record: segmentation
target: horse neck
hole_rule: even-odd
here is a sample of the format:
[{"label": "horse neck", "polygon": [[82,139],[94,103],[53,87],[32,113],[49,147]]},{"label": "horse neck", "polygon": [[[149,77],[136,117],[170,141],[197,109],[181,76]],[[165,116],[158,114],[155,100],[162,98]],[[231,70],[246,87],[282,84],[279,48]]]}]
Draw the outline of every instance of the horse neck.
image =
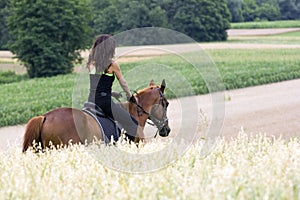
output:
[{"label": "horse neck", "polygon": [[129,102],[122,102],[120,103],[123,108],[128,112],[130,112],[129,107]]},{"label": "horse neck", "polygon": [[124,109],[128,112],[138,121],[139,125],[141,125],[145,124],[146,120],[145,118],[144,122],[140,116],[139,118],[137,107],[135,106],[134,105],[132,102],[122,102],[121,105]]},{"label": "horse neck", "polygon": [[[144,115],[140,116],[139,117],[139,112],[141,112],[141,110],[131,102],[123,102],[125,103],[121,103],[122,107],[132,115],[139,123],[139,125],[144,126],[148,117],[148,116],[143,113],[140,113]],[[140,98],[138,98],[136,99],[138,104],[144,108],[147,112],[150,112],[150,107],[155,103],[155,99],[151,100],[150,96],[152,95],[150,93],[156,92],[152,90],[151,91],[143,90],[141,94],[140,93]]]},{"label": "horse neck", "polygon": [[[138,105],[140,105],[145,111],[149,113],[150,111],[151,106],[155,103],[155,99],[153,99],[152,94],[153,96],[154,92],[153,90],[147,91],[149,90],[143,90],[139,95],[139,96],[140,97],[136,98]],[[143,111],[132,103],[130,103],[128,107],[129,107],[129,111],[138,121],[140,126],[145,126],[146,120],[148,119],[148,115],[144,113],[143,112]]]}]

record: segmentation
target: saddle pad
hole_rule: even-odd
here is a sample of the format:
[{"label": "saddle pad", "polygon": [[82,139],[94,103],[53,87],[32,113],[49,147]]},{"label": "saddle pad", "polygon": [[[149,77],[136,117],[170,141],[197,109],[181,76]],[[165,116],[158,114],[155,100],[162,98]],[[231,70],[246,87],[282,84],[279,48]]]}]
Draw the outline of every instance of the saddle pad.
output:
[{"label": "saddle pad", "polygon": [[116,142],[119,138],[119,133],[116,127],[116,124],[109,119],[104,117],[98,116],[97,117],[98,120],[102,126],[103,132],[104,130],[104,135],[105,135],[108,141],[109,143],[113,137],[114,142]]},{"label": "saddle pad", "polygon": [[103,138],[106,144],[110,143],[112,138],[116,142],[119,138],[120,133],[120,129],[118,129],[115,122],[108,118],[103,116],[96,115],[94,111],[93,113],[93,110],[89,108],[83,108],[82,110],[90,115],[97,121],[100,128],[102,132],[103,136]]}]

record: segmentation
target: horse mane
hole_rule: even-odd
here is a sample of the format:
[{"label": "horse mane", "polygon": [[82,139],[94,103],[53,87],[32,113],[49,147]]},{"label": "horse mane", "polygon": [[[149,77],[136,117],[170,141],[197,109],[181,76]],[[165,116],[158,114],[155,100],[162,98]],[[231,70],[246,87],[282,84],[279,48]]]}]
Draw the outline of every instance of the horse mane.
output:
[{"label": "horse mane", "polygon": [[152,90],[156,88],[160,88],[160,86],[158,85],[154,86],[150,86],[146,88],[139,90],[136,92],[140,95],[142,95],[150,90]]}]

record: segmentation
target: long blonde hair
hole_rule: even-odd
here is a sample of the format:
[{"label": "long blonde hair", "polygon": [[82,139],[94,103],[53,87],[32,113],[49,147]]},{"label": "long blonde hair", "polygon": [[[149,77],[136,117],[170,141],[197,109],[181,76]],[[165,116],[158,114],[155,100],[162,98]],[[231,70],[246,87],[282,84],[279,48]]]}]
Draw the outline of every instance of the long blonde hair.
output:
[{"label": "long blonde hair", "polygon": [[87,66],[86,66],[89,70],[91,72],[94,66],[96,69],[96,73],[106,72],[112,62],[112,60],[115,54],[116,43],[115,39],[110,35],[108,34],[104,34],[99,36],[98,36],[91,49],[88,59]]}]

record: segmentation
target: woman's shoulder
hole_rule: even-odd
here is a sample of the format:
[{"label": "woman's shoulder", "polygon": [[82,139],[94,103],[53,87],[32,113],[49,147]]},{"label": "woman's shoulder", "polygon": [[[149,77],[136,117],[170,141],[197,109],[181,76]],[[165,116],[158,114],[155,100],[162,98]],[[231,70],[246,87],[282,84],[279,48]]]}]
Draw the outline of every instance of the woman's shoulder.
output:
[{"label": "woman's shoulder", "polygon": [[118,63],[116,62],[118,61],[114,61],[111,63],[111,67],[110,67],[113,71],[118,70],[120,70],[120,67]]},{"label": "woman's shoulder", "polygon": [[111,66],[114,67],[119,67],[119,65],[117,61],[112,61]]}]

